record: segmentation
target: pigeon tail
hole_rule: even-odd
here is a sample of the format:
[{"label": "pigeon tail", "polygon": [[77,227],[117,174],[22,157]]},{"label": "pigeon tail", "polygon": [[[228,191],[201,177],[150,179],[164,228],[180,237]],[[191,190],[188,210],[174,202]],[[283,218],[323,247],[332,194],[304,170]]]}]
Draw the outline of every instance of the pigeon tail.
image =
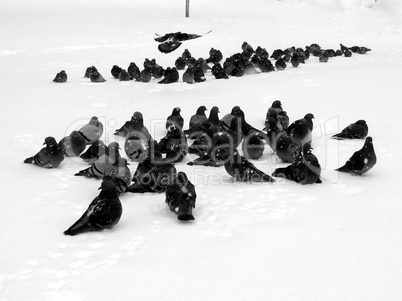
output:
[{"label": "pigeon tail", "polygon": [[345,165],[335,170],[341,172],[345,172],[349,173],[352,171]]},{"label": "pigeon tail", "polygon": [[84,215],[78,220],[68,229],[65,231],[64,232],[65,235],[70,235],[72,236],[80,234],[86,232],[93,231],[93,229],[88,223],[88,216]]},{"label": "pigeon tail", "polygon": [[33,164],[34,162],[34,157],[32,157],[34,156],[30,157],[24,160],[24,163]]}]

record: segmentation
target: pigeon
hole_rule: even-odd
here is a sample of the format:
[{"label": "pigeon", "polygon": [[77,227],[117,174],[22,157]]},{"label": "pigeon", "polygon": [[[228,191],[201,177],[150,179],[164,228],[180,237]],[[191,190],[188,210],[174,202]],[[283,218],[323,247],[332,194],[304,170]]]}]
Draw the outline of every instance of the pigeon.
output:
[{"label": "pigeon", "polygon": [[53,82],[61,83],[65,83],[67,81],[68,77],[65,71],[66,70],[61,70],[60,72],[56,74],[55,79],[54,77]]},{"label": "pigeon", "polygon": [[118,76],[119,81],[130,81],[131,79],[129,73],[124,69],[122,69]]},{"label": "pigeon", "polygon": [[[154,38],[155,41],[160,43],[158,46],[158,50],[163,53],[168,53],[172,52],[181,46],[181,44],[185,41],[198,38],[203,36],[204,35],[192,34],[184,33],[180,32],[177,32],[173,33],[168,33],[162,36],[158,34],[156,38]],[[205,34],[212,32],[210,31]]]},{"label": "pigeon", "polygon": [[192,213],[193,208],[195,208],[196,200],[197,195],[196,194],[195,187],[189,180],[185,172],[178,172],[174,180],[167,188],[165,194],[166,198],[165,201],[167,205],[171,211],[176,213],[178,220],[182,221],[186,221],[195,220],[195,219]]},{"label": "pigeon", "polygon": [[158,65],[156,66],[152,69],[152,75],[155,79],[159,79],[163,77],[164,76],[165,70],[164,68]]},{"label": "pigeon", "polygon": [[103,188],[99,194],[90,204],[88,208],[80,218],[69,228],[63,233],[66,235],[75,235],[92,231],[98,231],[111,228],[119,222],[122,214],[122,205],[118,195],[117,188],[112,185],[107,185],[107,187]]},{"label": "pigeon", "polygon": [[197,84],[198,83],[206,81],[205,77],[205,73],[203,68],[201,64],[200,63],[196,63],[194,66],[194,80]]},{"label": "pigeon", "polygon": [[99,83],[100,82],[104,82],[106,81],[100,73],[96,70],[95,70],[91,73],[90,78],[91,82],[95,82]]},{"label": "pigeon", "polygon": [[275,60],[279,60],[282,56],[283,54],[283,50],[281,49],[276,49],[271,53],[273,54],[269,57]]},{"label": "pigeon", "polygon": [[122,68],[117,65],[114,65],[111,70],[111,73],[114,78],[117,79],[119,78],[119,75],[122,70]]},{"label": "pigeon", "polygon": [[297,157],[299,157],[299,156],[301,152],[301,146],[300,146],[296,143],[292,142],[292,140],[285,132],[281,132],[276,138],[275,144],[276,146],[275,150],[277,155],[281,160],[282,162],[287,163],[292,163],[296,161]]},{"label": "pigeon", "polygon": [[258,67],[263,73],[275,71],[275,68],[271,61],[267,58],[269,57],[264,57],[259,60],[258,59],[257,65]]},{"label": "pigeon", "polygon": [[121,157],[119,150],[120,148],[118,142],[113,142],[108,145],[107,149],[107,153],[99,157],[100,158],[89,167],[76,173],[75,176],[82,176],[98,178],[99,179],[108,174],[108,172],[112,170],[121,163],[125,162],[118,162]]},{"label": "pigeon", "polygon": [[222,118],[220,120],[220,124],[222,129],[226,130],[230,128],[231,126],[232,119],[239,116],[241,110],[239,106],[234,106],[231,111],[231,113],[227,114]]},{"label": "pigeon", "polygon": [[366,137],[364,145],[361,149],[355,152],[347,161],[344,165],[336,170],[341,172],[345,172],[358,175],[361,175],[367,172],[375,165],[377,160],[373,145],[373,140],[371,136]]},{"label": "pigeon", "polygon": [[282,111],[283,111],[282,106],[282,104],[280,100],[275,100],[272,104],[270,108],[269,108],[267,112],[266,117],[267,119],[274,111],[277,114]]},{"label": "pigeon", "polygon": [[189,50],[187,49],[185,49],[182,54],[181,57],[185,60],[186,64],[187,64],[190,59],[191,57],[192,59],[192,56]]},{"label": "pigeon", "polygon": [[195,114],[190,117],[189,123],[189,127],[190,129],[196,126],[200,125],[208,119],[206,116],[205,111],[208,109],[203,105],[201,106],[199,106]]},{"label": "pigeon", "polygon": [[85,73],[84,77],[87,78],[91,78],[92,73],[93,73],[98,70],[97,69],[95,66],[89,66],[91,67],[87,67]]},{"label": "pigeon", "polygon": [[270,176],[257,168],[250,162],[244,157],[239,154],[237,150],[233,150],[233,154],[232,154],[224,165],[226,171],[229,175],[233,177],[235,181],[244,182],[275,182],[275,180]]},{"label": "pigeon", "polygon": [[180,162],[184,159],[187,153],[188,149],[187,139],[181,128],[175,124],[171,124],[168,129],[166,136],[161,139],[158,144],[158,148],[160,152],[166,154],[166,161],[171,163]]},{"label": "pigeon", "polygon": [[177,58],[175,62],[175,66],[177,69],[178,70],[184,70],[186,66],[186,62],[184,58],[181,56]]},{"label": "pigeon", "polygon": [[220,63],[215,63],[211,69],[212,76],[213,74],[216,79],[228,79],[229,77],[225,70],[223,68]]},{"label": "pigeon", "polygon": [[298,53],[296,52],[294,52],[291,57],[291,60],[290,60],[293,67],[297,68],[300,65],[301,61],[301,60]]},{"label": "pigeon", "polygon": [[97,116],[93,116],[88,123],[79,129],[78,131],[84,138],[85,139],[87,144],[91,144],[96,141],[99,140],[103,133],[103,125],[99,120]]},{"label": "pigeon", "polygon": [[310,53],[311,54],[316,57],[319,57],[321,55],[322,51],[321,46],[315,43],[311,44],[311,45],[307,47]]},{"label": "pigeon", "polygon": [[320,177],[321,169],[320,165],[316,156],[312,154],[310,145],[306,144],[304,147],[303,153],[301,153],[293,163],[284,168],[278,168],[273,172],[272,176],[285,178],[296,182],[304,185],[307,184],[322,183]]},{"label": "pigeon", "polygon": [[337,56],[336,53],[337,52],[333,49],[327,49],[322,52],[324,53],[330,58]]},{"label": "pigeon", "polygon": [[368,132],[368,128],[367,124],[365,120],[359,120],[354,123],[351,124],[345,128],[339,133],[332,136],[333,138],[338,139],[363,139],[367,136]]},{"label": "pigeon", "polygon": [[149,142],[144,137],[140,137],[134,134],[127,138],[125,142],[124,149],[128,158],[134,161],[140,162],[144,160],[147,157],[148,153]]},{"label": "pigeon", "polygon": [[179,79],[179,73],[175,67],[169,68],[171,67],[167,67],[164,72],[164,78],[160,81],[157,83],[162,84],[168,84],[177,82]]},{"label": "pigeon", "polygon": [[65,137],[60,140],[59,144],[60,146],[63,150],[66,157],[73,157],[80,156],[81,153],[85,150],[87,143],[87,142],[83,136],[77,131],[73,131],[70,135]]},{"label": "pigeon", "polygon": [[33,164],[45,168],[57,168],[64,159],[64,153],[63,149],[59,146],[54,137],[46,137],[44,143],[45,147],[40,150],[37,154],[24,160],[24,163]]},{"label": "pigeon", "polygon": [[165,127],[167,129],[173,124],[181,129],[183,129],[184,121],[183,117],[180,115],[181,111],[181,108],[179,107],[175,107],[173,110],[171,115],[167,117],[167,119]]},{"label": "pigeon", "polygon": [[257,133],[252,133],[245,138],[243,142],[242,149],[244,156],[249,159],[257,160],[261,158],[265,149],[263,138],[262,140]]},{"label": "pigeon", "polygon": [[329,57],[326,51],[323,51],[321,55],[319,57],[319,62],[324,62],[324,63],[328,62],[329,58]]},{"label": "pigeon", "polygon": [[301,47],[295,49],[295,53],[297,53],[298,58],[300,62],[300,63],[305,64],[305,61],[308,59],[309,53],[307,55],[306,53]]},{"label": "pigeon", "polygon": [[206,63],[211,63],[215,64],[220,62],[223,58],[222,52],[221,51],[216,49],[212,47],[209,52],[209,56],[206,60],[205,59]]},{"label": "pigeon", "polygon": [[261,47],[262,46],[257,46],[257,48],[255,50],[255,54],[260,58],[268,58],[269,56],[269,55],[266,49]]},{"label": "pigeon", "polygon": [[149,67],[145,67],[140,73],[140,77],[137,79],[135,80],[137,81],[146,83],[150,81],[152,77],[152,72],[150,68]]},{"label": "pigeon", "polygon": [[141,112],[137,111],[132,116],[130,121],[126,121],[124,125],[120,128],[115,131],[114,135],[118,135],[126,138],[132,136],[136,136],[147,141],[152,138],[146,126],[144,126],[143,116]]},{"label": "pigeon", "polygon": [[96,141],[91,145],[89,147],[85,152],[80,155],[80,156],[83,160],[89,164],[93,164],[94,163],[103,155],[107,153],[107,147],[102,140],[97,140],[99,141]]},{"label": "pigeon", "polygon": [[314,114],[309,113],[304,116],[304,118],[297,120],[290,125],[289,126],[287,130],[287,132],[294,143],[296,143],[302,146],[306,143],[310,143],[312,139],[311,133],[313,128],[313,124],[312,119],[314,118]]},{"label": "pigeon", "polygon": [[287,66],[287,65],[284,59],[283,58],[279,58],[279,59],[275,61],[275,66],[276,70],[280,71],[285,69]]},{"label": "pigeon", "polygon": [[149,155],[145,160],[139,163],[132,179],[133,183],[127,188],[127,192],[136,193],[143,193],[147,192],[156,193],[160,193],[165,192],[169,184],[173,182],[174,177],[177,172],[175,167],[173,163],[164,162],[157,160]]},{"label": "pigeon", "polygon": [[372,50],[364,46],[362,46],[358,48],[357,51],[358,54],[365,54],[370,51]]},{"label": "pigeon", "polygon": [[140,79],[141,75],[140,69],[139,68],[134,62],[130,62],[129,67],[128,65],[127,71],[129,75],[131,80],[136,80]]},{"label": "pigeon", "polygon": [[183,83],[184,82],[191,84],[195,82],[195,74],[194,74],[196,67],[194,65],[190,64],[185,71],[182,76]]}]

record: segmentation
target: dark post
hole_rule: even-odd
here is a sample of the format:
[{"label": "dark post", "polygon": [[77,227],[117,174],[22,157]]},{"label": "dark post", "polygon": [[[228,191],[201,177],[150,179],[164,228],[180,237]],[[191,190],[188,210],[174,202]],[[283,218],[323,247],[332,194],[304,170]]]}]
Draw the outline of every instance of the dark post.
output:
[{"label": "dark post", "polygon": [[186,9],[185,13],[185,17],[189,17],[189,0],[186,0],[186,4],[185,11]]}]

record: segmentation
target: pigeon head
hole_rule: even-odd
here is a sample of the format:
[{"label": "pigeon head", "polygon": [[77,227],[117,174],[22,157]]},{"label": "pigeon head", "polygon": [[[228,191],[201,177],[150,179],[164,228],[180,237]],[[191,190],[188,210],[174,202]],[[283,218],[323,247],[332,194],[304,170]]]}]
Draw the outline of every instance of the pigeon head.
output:
[{"label": "pigeon head", "polygon": [[373,138],[372,140],[372,136],[371,138],[370,136],[366,138],[365,141],[365,145],[372,144]]},{"label": "pigeon head", "polygon": [[211,113],[214,112],[212,113],[216,114],[220,112],[218,107],[216,106],[215,106],[211,109]]},{"label": "pigeon head", "polygon": [[48,146],[56,145],[57,143],[54,137],[50,137],[50,136],[46,138],[45,139],[43,144],[45,145]]},{"label": "pigeon head", "polygon": [[135,111],[132,117],[132,121],[141,121],[143,120],[143,116],[141,112],[136,111],[136,113]]},{"label": "pigeon head", "polygon": [[120,148],[119,144],[117,142],[113,142],[109,144],[108,147],[109,150],[119,150]]},{"label": "pigeon head", "polygon": [[366,121],[364,120],[359,120],[354,124],[361,125],[366,125]]},{"label": "pigeon head", "polygon": [[272,108],[275,108],[282,109],[282,105],[280,100],[275,100],[272,104]]},{"label": "pigeon head", "polygon": [[308,120],[314,119],[315,118],[313,114],[311,113],[309,113],[305,115],[304,118]]},{"label": "pigeon head", "polygon": [[76,142],[80,141],[82,141],[80,140],[85,141],[85,139],[79,131],[72,131],[70,135],[71,139]]},{"label": "pigeon head", "polygon": [[237,111],[236,112],[235,116],[237,116],[241,118],[242,119],[246,118],[245,117],[244,111],[240,109]]},{"label": "pigeon head", "polygon": [[205,111],[207,110],[206,106],[202,105],[204,106],[200,106],[197,110],[196,114],[199,115],[205,115]]},{"label": "pigeon head", "polygon": [[90,119],[89,124],[92,125],[96,125],[94,126],[98,125],[98,123],[99,121],[97,116],[94,116]]},{"label": "pigeon head", "polygon": [[181,111],[181,108],[179,107],[175,107],[173,110],[172,115],[179,115]]},{"label": "pigeon head", "polygon": [[236,115],[237,117],[240,110],[241,110],[239,106],[235,106],[232,108],[231,115]]}]

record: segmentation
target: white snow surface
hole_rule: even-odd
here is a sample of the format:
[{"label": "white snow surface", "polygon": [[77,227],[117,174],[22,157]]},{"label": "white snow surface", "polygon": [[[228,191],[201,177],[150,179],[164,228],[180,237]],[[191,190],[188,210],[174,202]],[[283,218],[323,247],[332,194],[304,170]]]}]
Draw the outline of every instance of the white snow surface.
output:
[{"label": "white snow surface", "polygon": [[[402,37],[402,2],[398,0],[247,0],[191,0],[189,18],[184,17],[185,1],[171,0],[130,1],[126,0],[48,1],[3,0],[0,12],[0,75],[2,172],[0,176],[1,189],[0,300],[232,300],[402,300],[402,207],[400,195],[400,159],[402,143],[399,136],[401,103]],[[74,173],[86,167],[82,160],[66,158],[57,169],[47,170],[23,163],[24,159],[35,154],[42,146],[45,137],[52,136],[59,140],[97,115],[105,125],[104,142],[125,141],[111,134],[137,111],[142,111],[147,126],[158,141],[166,133],[163,125],[173,107],[180,106],[186,125],[198,106],[219,106],[221,118],[236,104],[242,107],[250,124],[262,128],[267,109],[275,99],[280,99],[292,122],[310,112],[314,114],[313,148],[322,166],[322,184],[304,185],[279,179],[273,184],[234,183],[222,168],[188,166],[189,156],[175,167],[185,172],[196,186],[197,198],[194,222],[182,223],[166,207],[164,194],[125,194],[120,197],[124,209],[120,223],[110,230],[71,237],[62,234],[76,220],[98,194],[99,180],[75,177]],[[283,71],[219,80],[208,73],[206,82],[190,85],[181,81],[170,85],[159,85],[155,79],[148,83],[120,82],[112,78],[110,70],[116,64],[126,69],[131,61],[141,66],[145,58],[153,58],[164,67],[173,66],[176,59],[187,47],[194,57],[207,57],[211,47],[221,50],[225,58],[239,51],[244,40],[254,47],[263,46],[271,53],[275,48],[302,47],[316,42],[324,48],[339,49],[339,44],[365,46],[373,50],[367,54],[331,58],[328,63],[321,63],[314,56],[298,68],[289,67]],[[359,118],[367,121],[378,159],[373,169],[362,177],[334,171],[363,145],[363,141],[334,141],[330,136]],[[178,31],[200,34],[214,30],[204,37],[186,42],[173,53],[163,54],[158,51],[154,35]],[[284,166],[267,146],[262,159],[252,162],[267,173]],[[92,83],[83,76],[87,67],[95,65],[106,79],[105,83]],[[52,81],[56,73],[64,69],[68,75],[67,83],[57,84]],[[131,161],[130,170],[135,171],[137,163]]]}]

